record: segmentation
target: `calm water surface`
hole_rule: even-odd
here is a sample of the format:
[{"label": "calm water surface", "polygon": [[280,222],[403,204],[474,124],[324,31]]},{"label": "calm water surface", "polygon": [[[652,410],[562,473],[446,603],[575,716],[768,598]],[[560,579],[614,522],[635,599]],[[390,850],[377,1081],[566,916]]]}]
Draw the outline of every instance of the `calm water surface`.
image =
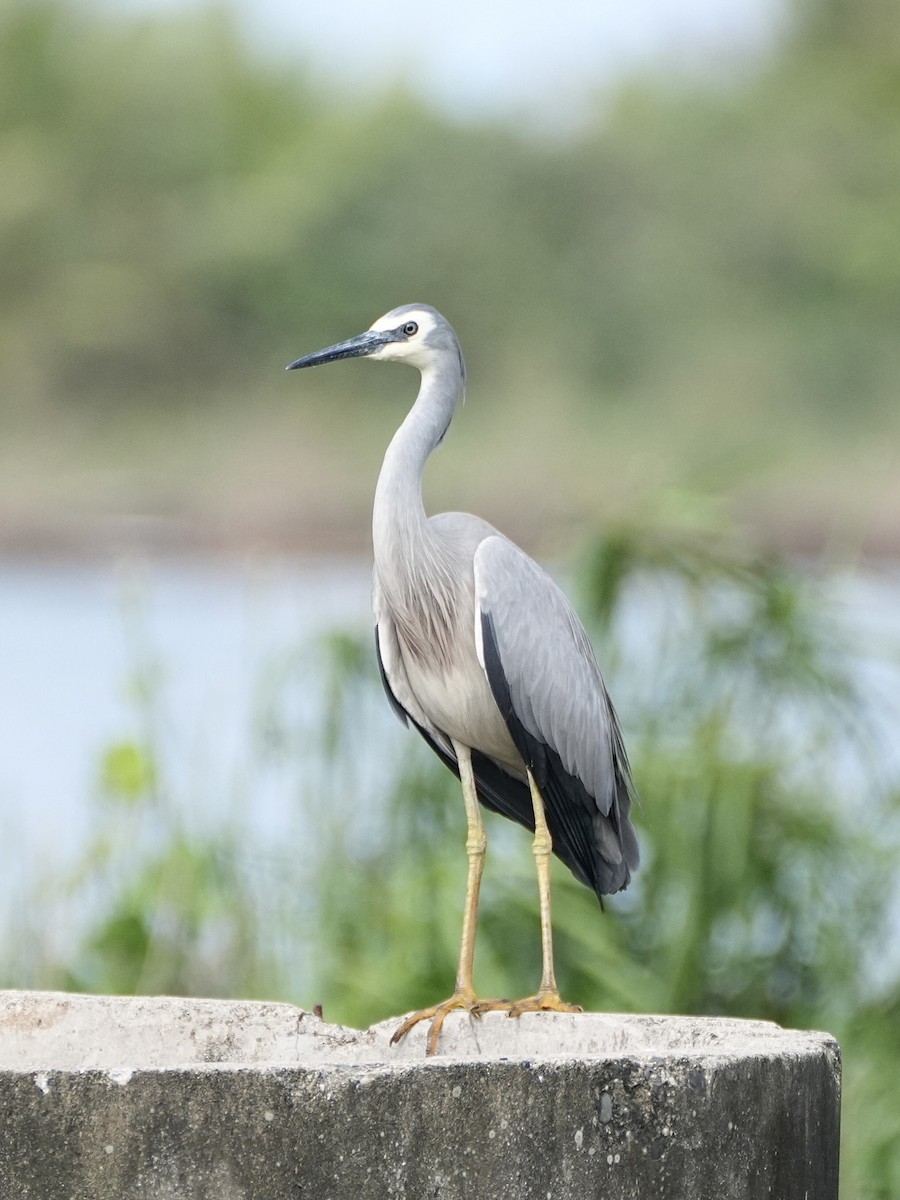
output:
[{"label": "calm water surface", "polygon": [[[141,736],[143,719],[135,697],[135,678],[152,679],[162,731],[181,751],[176,770],[220,773],[222,781],[206,777],[202,791],[209,796],[233,776],[245,754],[260,677],[274,659],[308,643],[327,628],[368,627],[370,568],[363,562],[326,561],[300,564],[272,561],[233,565],[168,563],[104,565],[0,565],[0,830],[3,860],[14,845],[19,855],[52,860],[71,856],[86,832],[103,752],[111,743]],[[315,686],[310,684],[310,703],[315,704]]]}]

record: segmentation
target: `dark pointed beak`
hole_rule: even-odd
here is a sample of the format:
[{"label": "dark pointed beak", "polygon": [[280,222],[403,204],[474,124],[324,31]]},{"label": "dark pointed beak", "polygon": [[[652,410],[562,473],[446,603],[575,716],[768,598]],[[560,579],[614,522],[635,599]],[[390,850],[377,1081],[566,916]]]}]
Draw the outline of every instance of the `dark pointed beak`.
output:
[{"label": "dark pointed beak", "polygon": [[287,366],[286,370],[310,367],[342,359],[371,355],[394,338],[390,331],[373,331],[369,330],[352,338],[302,357]]}]

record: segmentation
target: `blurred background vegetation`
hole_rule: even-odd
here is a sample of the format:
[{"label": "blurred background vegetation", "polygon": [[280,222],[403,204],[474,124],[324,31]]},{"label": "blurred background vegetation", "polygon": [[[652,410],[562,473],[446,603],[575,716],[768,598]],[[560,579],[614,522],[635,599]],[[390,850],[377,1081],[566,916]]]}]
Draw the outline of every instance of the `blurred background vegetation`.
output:
[{"label": "blurred background vegetation", "polygon": [[[894,1200],[900,1195],[900,966],[898,928],[897,645],[854,620],[854,587],[896,609],[900,589],[885,565],[898,549],[900,403],[900,9],[886,0],[796,0],[772,46],[731,70],[636,73],[601,91],[578,127],[446,116],[401,85],[373,96],[332,89],[314,68],[252,50],[232,12],[220,6],[137,16],[61,2],[0,0],[0,547],[9,553],[78,554],[365,550],[370,498],[382,451],[415,377],[352,365],[299,382],[281,370],[296,355],[359,331],[395,303],[434,302],[458,327],[470,365],[470,400],[428,476],[430,506],[473,508],[557,563],[568,561],[621,713],[637,775],[645,864],[634,886],[604,914],[562,869],[556,876],[558,969],[565,994],[591,1008],[733,1014],[831,1030],[845,1050],[844,1198]],[[89,836],[65,877],[35,878],[24,914],[0,938],[0,982],[7,985],[282,997],[363,1024],[443,996],[453,978],[464,875],[462,812],[454,779],[390,725],[373,670],[370,635],[339,629],[316,645],[287,645],[259,674],[250,734],[254,754],[227,795],[211,797],[221,820],[199,824],[172,768],[164,685],[149,645],[136,638],[130,677],[131,731],[100,754]],[[485,994],[531,991],[539,965],[532,861],[522,832],[493,821],[476,976]],[[254,795],[274,773],[296,797],[281,851],[253,840]],[[323,701],[312,715],[297,701],[313,682]],[[56,915],[78,913],[60,936]]]},{"label": "blurred background vegetation", "polygon": [[261,58],[224,7],[127,17],[55,0],[4,0],[0,8],[0,245],[1,501],[5,537],[57,544],[114,531],[128,512],[156,518],[143,537],[364,546],[365,513],[401,374],[352,367],[316,382],[315,400],[280,368],[300,353],[361,329],[397,302],[434,302],[457,326],[470,364],[470,405],[457,423],[453,463],[441,455],[429,479],[436,504],[462,495],[523,537],[570,538],[572,552],[599,516],[656,486],[692,477],[726,480],[733,505],[776,541],[805,549],[844,539],[873,548],[897,545],[900,346],[895,335],[900,283],[900,18],[887,0],[800,0],[776,45],[753,67],[674,76],[648,72],[598,94],[592,118],[558,139],[530,137],[526,124],[450,120],[400,88],[373,97],[330,92],[310,68]]}]

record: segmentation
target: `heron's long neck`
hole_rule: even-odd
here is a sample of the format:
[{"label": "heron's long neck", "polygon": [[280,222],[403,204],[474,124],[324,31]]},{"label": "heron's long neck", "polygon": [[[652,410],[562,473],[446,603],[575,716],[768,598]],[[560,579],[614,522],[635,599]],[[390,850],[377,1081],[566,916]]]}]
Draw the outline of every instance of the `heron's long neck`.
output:
[{"label": "heron's long neck", "polygon": [[417,549],[427,542],[428,535],[421,489],[422,474],[426,461],[445,433],[462,393],[463,381],[459,372],[449,372],[428,368],[424,372],[417,400],[391,441],[386,453],[376,489],[373,516],[373,541],[376,564],[381,568],[391,567],[396,571],[403,571],[415,560]]}]

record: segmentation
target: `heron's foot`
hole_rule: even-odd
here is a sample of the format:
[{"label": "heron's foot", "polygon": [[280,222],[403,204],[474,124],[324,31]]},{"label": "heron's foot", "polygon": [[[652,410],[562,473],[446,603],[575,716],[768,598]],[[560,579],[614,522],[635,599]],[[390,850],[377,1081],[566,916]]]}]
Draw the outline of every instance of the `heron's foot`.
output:
[{"label": "heron's foot", "polygon": [[393,1034],[390,1041],[391,1046],[398,1043],[415,1025],[424,1020],[432,1021],[427,1040],[426,1055],[433,1056],[436,1052],[440,1031],[447,1014],[458,1009],[466,1011],[472,1016],[478,1018],[485,1012],[500,1009],[508,1009],[510,1002],[503,1000],[478,1000],[471,989],[457,990],[449,999],[414,1013],[405,1020]]},{"label": "heron's foot", "polygon": [[509,1017],[518,1017],[527,1012],[551,1011],[565,1013],[580,1013],[584,1011],[582,1006],[570,1004],[562,1000],[557,989],[541,989],[535,995],[523,998],[507,1006]]}]

